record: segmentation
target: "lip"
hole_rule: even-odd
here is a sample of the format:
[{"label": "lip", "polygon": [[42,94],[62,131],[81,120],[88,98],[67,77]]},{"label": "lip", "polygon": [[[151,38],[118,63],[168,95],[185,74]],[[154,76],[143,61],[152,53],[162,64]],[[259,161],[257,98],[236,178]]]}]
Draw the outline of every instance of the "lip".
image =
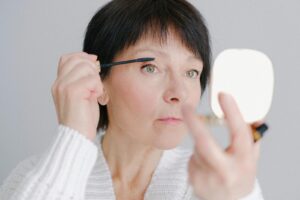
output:
[{"label": "lip", "polygon": [[166,117],[158,119],[159,121],[164,123],[171,124],[176,124],[182,122],[182,119],[174,117]]}]

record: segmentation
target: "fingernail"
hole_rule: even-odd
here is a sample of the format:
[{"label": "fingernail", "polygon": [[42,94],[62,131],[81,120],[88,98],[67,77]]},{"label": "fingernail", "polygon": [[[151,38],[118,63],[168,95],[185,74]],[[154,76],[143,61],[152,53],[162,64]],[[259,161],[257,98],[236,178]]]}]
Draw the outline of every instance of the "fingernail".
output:
[{"label": "fingernail", "polygon": [[227,102],[232,100],[232,96],[228,93],[223,92],[219,92],[219,101]]},{"label": "fingernail", "polygon": [[101,68],[100,63],[101,62],[97,61],[95,62],[95,66],[98,72],[101,72]]},{"label": "fingernail", "polygon": [[94,60],[97,60],[98,56],[94,54],[89,54],[90,58]]}]

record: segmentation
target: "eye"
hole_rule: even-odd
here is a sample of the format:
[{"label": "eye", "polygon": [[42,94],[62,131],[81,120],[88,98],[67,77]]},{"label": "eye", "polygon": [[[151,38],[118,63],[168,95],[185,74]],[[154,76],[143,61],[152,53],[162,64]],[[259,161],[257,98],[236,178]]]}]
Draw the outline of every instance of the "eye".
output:
[{"label": "eye", "polygon": [[151,64],[148,64],[144,65],[140,68],[147,73],[154,73],[156,69],[156,66]]},{"label": "eye", "polygon": [[191,70],[187,72],[187,76],[191,78],[195,78],[194,79],[198,77],[200,73],[198,70]]}]

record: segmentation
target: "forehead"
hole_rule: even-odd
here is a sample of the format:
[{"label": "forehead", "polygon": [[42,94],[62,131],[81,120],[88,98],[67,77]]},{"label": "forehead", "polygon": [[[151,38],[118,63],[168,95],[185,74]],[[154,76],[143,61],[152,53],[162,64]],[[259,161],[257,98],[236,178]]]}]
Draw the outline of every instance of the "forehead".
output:
[{"label": "forehead", "polygon": [[202,59],[198,56],[193,53],[184,43],[182,39],[176,32],[172,31],[170,31],[166,36],[166,38],[156,37],[152,34],[146,34],[139,39],[135,44],[129,46],[122,51],[120,56],[123,57],[130,57],[134,58],[136,56],[141,55],[146,55],[150,54],[158,57],[165,58],[175,57],[179,59],[191,59],[197,61],[201,61],[202,63]]}]

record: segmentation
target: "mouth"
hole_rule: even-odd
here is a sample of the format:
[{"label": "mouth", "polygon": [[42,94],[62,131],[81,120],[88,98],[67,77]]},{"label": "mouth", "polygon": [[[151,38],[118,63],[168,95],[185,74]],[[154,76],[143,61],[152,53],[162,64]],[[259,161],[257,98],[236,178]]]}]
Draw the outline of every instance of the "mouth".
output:
[{"label": "mouth", "polygon": [[163,122],[161,123],[172,124],[177,124],[182,122],[182,119],[175,117],[166,117],[158,119],[158,121]]}]

